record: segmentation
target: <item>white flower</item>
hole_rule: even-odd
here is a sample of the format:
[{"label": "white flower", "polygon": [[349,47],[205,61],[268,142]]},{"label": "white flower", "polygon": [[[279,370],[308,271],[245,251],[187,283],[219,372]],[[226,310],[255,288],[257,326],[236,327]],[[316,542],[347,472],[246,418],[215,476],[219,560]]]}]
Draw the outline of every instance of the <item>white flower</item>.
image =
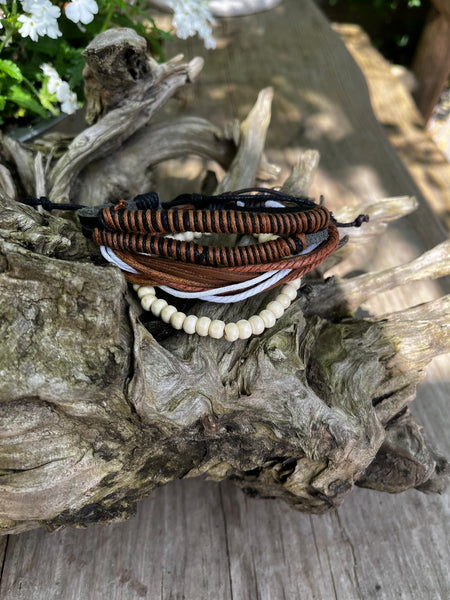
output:
[{"label": "white flower", "polygon": [[45,76],[51,78],[59,78],[59,74],[57,72],[53,67],[46,63],[45,63],[41,65],[41,68]]},{"label": "white flower", "polygon": [[173,24],[177,31],[177,36],[183,40],[198,33],[203,40],[206,48],[212,49],[216,47],[216,43],[212,35],[212,26],[215,23],[208,6],[208,0],[166,0],[166,4],[174,11]]},{"label": "white flower", "polygon": [[73,92],[72,91],[68,99],[61,103],[61,111],[67,114],[73,114],[78,108],[77,97],[75,93]]},{"label": "white flower", "polygon": [[50,94],[56,94],[56,98],[61,104],[61,110],[67,114],[71,114],[76,111],[78,107],[76,94],[70,89],[69,84],[65,81],[63,81],[57,72],[52,66],[46,63],[41,65],[41,68],[44,74],[48,79],[47,84],[47,88]]},{"label": "white flower", "polygon": [[61,13],[59,7],[55,6],[48,0],[22,0],[23,9],[31,13],[30,16],[26,15],[20,15],[17,20],[22,23],[19,33],[24,37],[29,36],[33,41],[37,41],[38,37],[46,35],[54,39],[62,35],[58,26],[57,20]]},{"label": "white flower", "polygon": [[56,96],[58,101],[60,102],[64,102],[68,100],[73,92],[70,89],[70,88],[69,84],[65,81],[60,80],[60,81],[55,90]]},{"label": "white flower", "polygon": [[34,42],[38,42],[38,25],[34,22],[33,18],[25,15],[20,15],[17,20],[22,23],[22,25],[19,30],[22,37],[30,37]]},{"label": "white flower", "polygon": [[33,6],[37,6],[41,4],[42,4],[42,0],[21,0],[22,5],[24,10],[27,12],[32,12],[33,10]]},{"label": "white flower", "polygon": [[87,24],[93,21],[94,15],[98,13],[98,8],[97,3],[93,0],[73,0],[65,7],[65,13],[68,19],[69,19],[75,23],[80,23]]}]

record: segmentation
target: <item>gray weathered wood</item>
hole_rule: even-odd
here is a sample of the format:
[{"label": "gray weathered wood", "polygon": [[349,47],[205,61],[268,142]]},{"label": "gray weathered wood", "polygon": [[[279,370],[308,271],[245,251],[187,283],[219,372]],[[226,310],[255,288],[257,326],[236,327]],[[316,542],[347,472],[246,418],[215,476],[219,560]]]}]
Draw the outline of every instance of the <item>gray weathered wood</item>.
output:
[{"label": "gray weathered wood", "polygon": [[265,600],[298,598],[302,600],[360,600],[373,597],[385,600],[405,600],[446,599],[450,593],[448,536],[450,513],[445,497],[420,495],[413,491],[391,496],[360,489],[337,511],[318,516],[307,516],[293,512],[279,501],[250,499],[228,483],[219,484],[189,480],[169,484],[140,504],[135,519],[110,527],[94,526],[86,530],[63,530],[50,535],[40,530],[11,537],[0,592],[3,600],[24,600],[46,598],[62,600],[97,599],[126,600],[162,600],[188,598],[207,600],[240,600],[250,598]]},{"label": "gray weathered wood", "polygon": [[[412,491],[393,496],[357,489],[337,513],[308,518],[288,510],[281,502],[249,499],[227,484],[221,484],[222,498],[218,497],[216,484],[185,480],[161,489],[140,505],[137,520],[107,528],[94,527],[86,531],[62,531],[50,536],[36,530],[11,539],[1,590],[7,600],[32,597],[85,598],[253,598],[364,598],[403,599],[448,598],[450,591],[448,572],[448,496],[424,496]],[[217,100],[197,112],[220,124],[221,112],[230,117],[229,101],[239,108],[253,102],[256,90],[264,87],[275,74],[286,78],[281,90],[275,89],[274,119],[287,119],[287,106],[295,113],[295,101],[302,102],[299,93],[290,98],[286,93],[310,84],[317,98],[326,86],[316,72],[308,72],[314,62],[305,50],[314,47],[307,31],[313,28],[332,67],[322,66],[336,103],[355,126],[358,132],[341,141],[338,152],[333,148],[332,129],[329,138],[316,141],[323,151],[317,193],[328,187],[338,204],[359,195],[370,198],[369,181],[376,189],[373,198],[409,193],[414,186],[393,152],[388,149],[381,129],[373,121],[363,88],[359,96],[347,91],[358,87],[348,73],[356,73],[345,51],[334,37],[331,43],[326,24],[311,4],[286,0],[275,12],[248,20],[226,22],[231,44],[210,58],[219,61],[210,72],[216,79],[218,94],[233,81],[230,76],[217,83],[217,75],[226,64],[235,62],[246,78],[246,97],[234,85],[226,102],[218,107]],[[378,247],[367,252],[364,258],[385,268],[416,257],[421,251],[441,241],[443,236],[427,208],[407,219],[408,227],[392,226]],[[428,369],[428,381],[420,386],[414,411],[445,452],[448,427],[448,359],[438,358]],[[405,290],[398,290],[371,301],[369,306],[380,313],[408,305],[413,295],[418,301],[439,296],[446,284],[414,284]],[[292,132],[295,115],[290,122],[290,143],[283,146],[277,140],[277,130],[271,129],[271,158],[276,155],[287,171],[304,143],[301,131]],[[263,30],[274,36],[273,54],[263,64],[259,39]],[[179,528],[175,510],[182,506],[189,508]],[[286,39],[296,46],[295,61],[291,61]],[[251,63],[249,51],[253,46],[256,59],[247,72],[244,62]],[[243,43],[245,50],[240,57],[235,45]],[[389,252],[380,251],[395,236]],[[367,139],[371,140],[377,151],[368,148]],[[376,163],[374,168],[359,168],[372,162]],[[411,231],[412,237],[395,238]],[[322,117],[334,107],[330,102]],[[315,146],[307,139],[304,147]]]}]

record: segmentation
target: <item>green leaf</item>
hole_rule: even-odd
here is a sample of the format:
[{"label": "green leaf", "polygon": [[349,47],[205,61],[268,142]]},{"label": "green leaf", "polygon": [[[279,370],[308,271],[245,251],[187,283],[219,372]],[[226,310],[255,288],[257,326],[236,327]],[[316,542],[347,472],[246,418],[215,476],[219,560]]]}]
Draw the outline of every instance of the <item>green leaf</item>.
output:
[{"label": "green leaf", "polygon": [[26,109],[31,111],[39,115],[44,118],[48,118],[47,111],[42,107],[40,103],[35,100],[32,96],[30,92],[17,85],[12,85],[9,89],[7,99],[13,102],[19,106]]},{"label": "green leaf", "polygon": [[50,94],[48,90],[48,82],[45,80],[42,85],[39,95],[39,100],[43,107],[53,113],[56,117],[59,113],[55,105],[57,102],[56,94]]},{"label": "green leaf", "polygon": [[0,59],[0,70],[2,71],[14,79],[20,81],[24,80],[20,69],[13,61],[5,59]]},{"label": "green leaf", "polygon": [[5,96],[0,96],[0,111],[3,111],[5,107],[6,103],[6,99]]}]

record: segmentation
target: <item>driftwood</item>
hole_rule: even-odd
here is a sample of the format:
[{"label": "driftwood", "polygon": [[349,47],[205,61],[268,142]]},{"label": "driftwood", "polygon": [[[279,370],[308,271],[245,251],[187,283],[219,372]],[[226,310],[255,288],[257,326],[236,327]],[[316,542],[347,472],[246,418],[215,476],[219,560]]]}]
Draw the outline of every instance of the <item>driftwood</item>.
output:
[{"label": "driftwood", "polygon": [[[318,513],[340,504],[355,484],[395,493],[411,488],[437,493],[445,487],[447,467],[408,410],[427,362],[450,348],[448,297],[398,313],[362,318],[352,313],[367,297],[410,281],[449,274],[449,243],[442,244],[408,265],[346,279],[324,279],[325,270],[384,230],[387,222],[415,209],[412,197],[389,199],[336,214],[338,218],[365,210],[372,217],[367,229],[356,231],[330,261],[304,282],[297,299],[273,328],[260,336],[234,343],[176,333],[141,312],[120,271],[100,260],[97,249],[82,236],[78,223],[68,215],[35,210],[16,202],[22,194],[46,194],[54,201],[102,203],[148,190],[155,163],[191,151],[216,160],[229,170],[216,189],[223,190],[252,185],[258,173],[270,118],[271,89],[264,90],[238,132],[235,126],[223,132],[201,119],[187,119],[175,124],[146,125],[161,105],[181,87],[198,75],[202,62],[183,63],[180,57],[160,66],[149,60],[140,41],[126,31],[101,34],[86,51],[90,126],[76,137],[58,159],[44,142],[31,149],[4,137],[2,143],[0,230],[2,315],[0,466],[0,522],[3,533],[20,532],[40,525],[52,530],[63,526],[124,519],[133,514],[136,502],[156,487],[176,478],[204,476],[217,480],[229,478],[250,494],[282,498],[296,509]],[[228,320],[257,311],[268,300],[265,295],[236,306],[196,305],[192,311]],[[318,154],[309,151],[284,185],[292,193],[307,193],[318,162]],[[154,139],[160,140],[145,155],[142,150]],[[125,81],[121,92],[117,86],[122,77]],[[118,65],[117,77],[110,71]]]}]

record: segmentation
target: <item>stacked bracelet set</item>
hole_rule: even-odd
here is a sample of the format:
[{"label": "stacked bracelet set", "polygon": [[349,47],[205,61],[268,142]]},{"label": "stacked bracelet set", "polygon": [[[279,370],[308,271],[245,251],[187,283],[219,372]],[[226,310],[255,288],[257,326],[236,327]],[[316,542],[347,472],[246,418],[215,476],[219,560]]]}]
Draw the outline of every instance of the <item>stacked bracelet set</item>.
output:
[{"label": "stacked bracelet set", "polygon": [[[302,276],[325,260],[337,248],[339,236],[329,211],[305,198],[297,198],[272,190],[251,189],[215,196],[185,194],[162,206],[156,194],[142,195],[130,204],[122,203],[102,210],[99,219],[102,226],[95,229],[91,238],[100,246],[104,258],[120,267],[137,292],[143,308],[171,325],[188,333],[233,341],[260,334],[267,328],[272,326],[296,297]],[[155,286],[175,297],[226,303],[237,302],[280,285],[280,293],[259,314],[231,323],[186,314],[156,295]],[[212,241],[231,234],[254,236],[253,242],[246,245],[213,245]]]},{"label": "stacked bracelet set", "polygon": [[[328,209],[306,198],[290,196],[279,191],[260,188],[251,188],[212,196],[197,194],[184,194],[162,205],[157,194],[151,193],[138,196],[131,202],[93,208],[51,204],[46,198],[25,200],[30,204],[42,204],[43,208],[77,209],[84,231],[99,247],[104,258],[120,268],[137,293],[143,308],[172,326],[187,333],[233,341],[260,334],[267,328],[271,327],[296,297],[302,276],[319,265],[337,248],[339,241],[337,226],[358,226],[368,218],[361,214],[352,224],[337,224]],[[219,303],[238,302],[280,285],[280,293],[257,315],[231,323],[186,314],[156,295],[156,286],[175,298],[196,299]]]}]

